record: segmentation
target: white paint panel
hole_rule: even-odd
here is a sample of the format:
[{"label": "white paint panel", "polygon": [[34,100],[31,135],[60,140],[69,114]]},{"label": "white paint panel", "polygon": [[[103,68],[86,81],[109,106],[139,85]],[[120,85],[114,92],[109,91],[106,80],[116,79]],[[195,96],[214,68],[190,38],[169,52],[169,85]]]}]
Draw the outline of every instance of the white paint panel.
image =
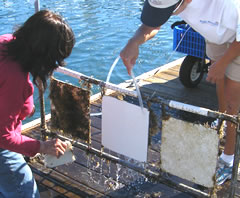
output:
[{"label": "white paint panel", "polygon": [[147,161],[148,134],[149,126],[149,112],[146,108],[141,109],[141,107],[131,104],[125,101],[122,101],[112,97],[104,96],[102,103],[102,145],[107,148],[111,150],[129,157],[137,160],[143,162]]},{"label": "white paint panel", "polygon": [[219,139],[216,130],[211,129],[204,126],[191,123],[179,120],[172,118],[168,120],[163,120],[162,134],[161,157],[161,168],[165,171],[182,178],[207,187],[214,187],[214,182],[213,180],[216,168],[218,153],[218,147]]}]

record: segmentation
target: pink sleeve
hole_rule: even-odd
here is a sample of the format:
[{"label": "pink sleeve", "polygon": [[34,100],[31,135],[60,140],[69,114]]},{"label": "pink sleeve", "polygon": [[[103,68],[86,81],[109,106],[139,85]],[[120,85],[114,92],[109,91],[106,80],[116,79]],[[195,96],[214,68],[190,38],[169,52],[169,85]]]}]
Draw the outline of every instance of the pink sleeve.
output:
[{"label": "pink sleeve", "polygon": [[[17,71],[14,75],[10,72],[0,67],[0,83],[1,87],[0,96],[0,148],[6,149],[29,156],[33,156],[39,152],[40,145],[39,141],[28,137],[21,134],[21,130],[22,120],[32,109],[33,105],[33,97],[31,92],[29,88],[29,83],[28,79],[26,75]],[[3,71],[5,75],[1,75],[2,74]]]},{"label": "pink sleeve", "polygon": [[16,132],[10,125],[5,127],[0,127],[1,134],[0,137],[0,146],[1,148],[16,152],[28,156],[32,156],[36,155],[39,151],[40,147],[40,143],[39,141],[20,134],[21,133]]}]

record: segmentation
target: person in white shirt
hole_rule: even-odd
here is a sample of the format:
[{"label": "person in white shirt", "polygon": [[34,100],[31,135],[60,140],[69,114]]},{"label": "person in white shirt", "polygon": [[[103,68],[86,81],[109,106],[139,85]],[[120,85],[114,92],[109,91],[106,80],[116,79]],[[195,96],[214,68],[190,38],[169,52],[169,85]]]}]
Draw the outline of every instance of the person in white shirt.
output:
[{"label": "person in white shirt", "polygon": [[[207,56],[211,59],[212,63],[208,70],[207,81],[216,85],[219,107],[219,111],[232,115],[237,115],[240,107],[240,6],[237,0],[152,0],[145,0],[141,18],[142,24],[135,33],[122,50],[120,54],[123,62],[126,67],[129,74],[130,75],[139,53],[139,46],[152,38],[157,34],[163,24],[168,20],[171,15],[178,15],[194,29],[202,35],[206,41],[206,50]],[[235,147],[236,126],[227,121],[226,136],[226,141],[224,151],[221,155],[218,162],[218,166],[216,174],[216,182],[219,186],[228,179],[231,179]]]}]

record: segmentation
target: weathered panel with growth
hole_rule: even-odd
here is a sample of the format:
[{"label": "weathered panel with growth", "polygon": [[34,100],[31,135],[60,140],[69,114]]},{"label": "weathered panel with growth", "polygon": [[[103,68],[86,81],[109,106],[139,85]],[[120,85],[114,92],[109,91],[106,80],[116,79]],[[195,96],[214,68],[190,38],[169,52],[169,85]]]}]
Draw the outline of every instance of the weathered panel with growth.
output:
[{"label": "weathered panel with growth", "polygon": [[87,141],[89,137],[90,129],[90,91],[58,80],[54,78],[51,78],[50,90],[51,108],[51,130],[57,130],[65,134],[69,134],[73,137],[82,139]]},{"label": "weathered panel with growth", "polygon": [[175,119],[176,118],[171,118],[167,120],[163,120],[162,134],[161,157],[161,168],[165,171],[182,178],[207,187],[214,187],[214,177],[215,173],[218,154],[218,147],[219,139],[216,131],[201,125],[191,123]]}]

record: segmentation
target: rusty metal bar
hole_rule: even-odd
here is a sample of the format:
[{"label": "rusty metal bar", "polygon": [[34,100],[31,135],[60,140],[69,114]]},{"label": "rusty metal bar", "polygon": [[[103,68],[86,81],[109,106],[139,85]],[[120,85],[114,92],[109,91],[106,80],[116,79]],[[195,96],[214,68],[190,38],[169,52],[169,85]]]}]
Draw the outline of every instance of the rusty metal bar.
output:
[{"label": "rusty metal bar", "polygon": [[38,84],[39,98],[40,107],[41,119],[40,127],[41,131],[42,139],[45,141],[47,138],[46,134],[47,130],[46,120],[45,115],[45,106],[44,95],[44,91],[43,84],[41,80],[38,80]]},{"label": "rusty metal bar", "polygon": [[[178,190],[182,192],[185,192],[190,194],[196,197],[209,197],[209,194],[201,191],[201,190],[196,189],[182,183],[177,183],[171,180],[170,180],[168,176],[165,176],[163,172],[155,172],[135,165],[126,161],[122,160],[122,159],[105,152],[94,148],[82,143],[74,141],[73,146],[91,153],[111,161],[112,162],[120,164],[137,172],[147,177],[148,178],[161,183],[165,184]],[[65,140],[72,141],[71,139],[61,135],[57,135],[60,139]]]},{"label": "rusty metal bar", "polygon": [[[209,197],[209,194],[191,187],[184,184],[175,183],[168,178],[164,177],[164,173],[161,172],[157,173],[150,170],[146,170],[143,168],[136,166],[121,159],[117,157],[96,149],[88,145],[78,142],[74,142],[74,146],[109,160],[113,162],[118,163],[124,166],[140,173],[144,175],[149,178],[154,179],[159,182],[166,184],[178,190],[192,194],[194,196]],[[157,98],[152,98],[149,100],[162,104],[167,105],[172,108],[209,117],[222,119],[227,120],[236,124],[238,124],[238,119],[234,116],[214,111],[208,109],[195,106],[175,101],[171,100],[167,100],[159,97]],[[57,69],[57,71],[73,77],[78,79],[87,81],[87,82],[95,84],[99,86],[111,89],[115,91],[123,93],[130,96],[137,97],[137,92],[121,88],[113,84],[104,82],[84,75],[78,72],[67,69],[62,67]],[[232,181],[232,193],[231,197],[235,195],[235,174]],[[235,157],[234,164],[236,165],[237,162],[239,162],[239,155],[235,153]],[[63,136],[57,135],[59,138],[72,141],[72,140]],[[240,153],[239,147],[240,142],[236,146],[236,152]],[[233,172],[236,174],[237,168],[235,167]],[[148,97],[144,96],[142,97],[145,99]],[[236,138],[240,141],[239,137]],[[240,134],[238,131],[237,134]]]},{"label": "rusty metal bar", "polygon": [[[192,113],[208,117],[215,118],[215,119],[218,118],[221,120],[226,120],[236,124],[238,124],[238,120],[236,116],[231,115],[224,113],[220,113],[222,112],[215,111],[205,108],[187,104],[180,102],[172,100],[168,100],[160,97],[150,98],[149,101],[151,101],[157,103],[166,105],[172,108],[185,111],[186,112]],[[149,100],[148,99],[148,97],[143,95],[143,97],[145,100]]]},{"label": "rusty metal bar", "polygon": [[[235,146],[234,161],[232,173],[231,186],[230,191],[229,198],[233,198],[235,197],[235,193],[238,181],[237,182],[238,173],[238,169],[240,157],[240,124],[239,122],[236,130],[236,141]],[[240,114],[239,115],[240,117]]]},{"label": "rusty metal bar", "polygon": [[87,76],[83,74],[66,68],[60,67],[59,66],[56,70],[56,72],[59,72],[64,74],[75,78],[80,80],[84,80],[88,82],[99,86],[102,87],[116,91],[124,94],[136,97],[138,96],[136,91],[132,91],[128,89],[123,88],[116,85],[108,82],[108,83],[105,82],[94,78],[92,77]]}]

